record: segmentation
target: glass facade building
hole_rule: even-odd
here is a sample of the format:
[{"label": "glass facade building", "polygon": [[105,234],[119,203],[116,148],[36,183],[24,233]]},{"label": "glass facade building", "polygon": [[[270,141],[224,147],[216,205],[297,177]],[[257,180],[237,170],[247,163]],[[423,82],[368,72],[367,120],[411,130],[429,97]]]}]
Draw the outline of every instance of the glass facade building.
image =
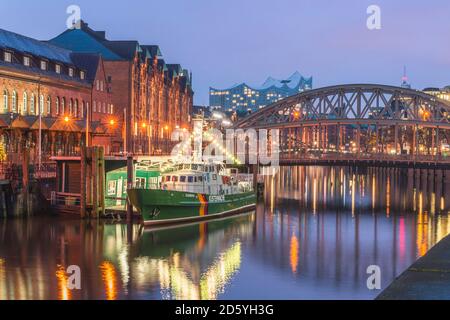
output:
[{"label": "glass facade building", "polygon": [[245,83],[238,84],[228,88],[220,89],[210,87],[209,94],[209,98],[210,106],[215,109],[219,109],[224,112],[254,112],[263,107],[287,97],[312,88],[312,77],[308,78],[303,77],[299,72],[295,72],[288,78],[284,80],[280,80],[270,77],[259,87],[253,87]]}]

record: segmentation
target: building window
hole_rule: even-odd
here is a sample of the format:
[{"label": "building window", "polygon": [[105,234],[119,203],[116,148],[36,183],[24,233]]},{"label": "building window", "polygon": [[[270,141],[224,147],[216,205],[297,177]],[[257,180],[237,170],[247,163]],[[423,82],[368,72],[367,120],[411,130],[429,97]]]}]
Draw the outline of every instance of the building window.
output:
[{"label": "building window", "polygon": [[103,93],[104,89],[104,85],[103,81],[100,81],[100,91],[102,91]]},{"label": "building window", "polygon": [[39,113],[42,115],[44,112],[44,96],[42,95],[40,95],[39,100]]},{"label": "building window", "polygon": [[12,102],[11,106],[12,112],[17,112],[17,94],[15,90],[13,90],[12,97],[11,103]]},{"label": "building window", "polygon": [[31,114],[35,114],[35,97],[34,93],[33,93],[30,100],[30,112]]},{"label": "building window", "polygon": [[47,70],[47,62],[43,60],[41,60],[40,65],[41,70]]},{"label": "building window", "polygon": [[113,114],[114,112],[114,108],[112,103],[110,106],[110,113]]},{"label": "building window", "polygon": [[69,101],[69,115],[72,115],[73,111],[73,101],[71,98]]},{"label": "building window", "polygon": [[61,65],[57,64],[55,66],[55,72],[59,74],[61,73]]},{"label": "building window", "polygon": [[74,113],[75,117],[78,117],[79,116],[78,111],[79,111],[78,108],[78,101],[79,100],[75,99],[74,106]]},{"label": "building window", "polygon": [[103,113],[106,113],[106,103],[103,103]]},{"label": "building window", "polygon": [[48,116],[51,115],[51,99],[49,95],[47,98],[47,114]]},{"label": "building window", "polygon": [[99,91],[100,89],[100,82],[97,78],[96,83],[96,90]]},{"label": "building window", "polygon": [[83,120],[84,116],[85,103],[83,100],[81,104],[80,116]]},{"label": "building window", "polygon": [[4,61],[7,62],[11,62],[12,60],[12,56],[11,52],[9,52],[5,51],[4,54]]},{"label": "building window", "polygon": [[80,71],[80,77],[83,81],[85,78],[85,72],[84,71]]},{"label": "building window", "polygon": [[8,91],[5,89],[3,93],[3,108],[5,113],[6,113],[9,111],[8,100],[9,102]]},{"label": "building window", "polygon": [[25,115],[27,114],[28,108],[27,109],[28,105],[28,99],[27,94],[25,91],[23,94],[23,99],[22,114]]},{"label": "building window", "polygon": [[25,66],[29,67],[30,65],[30,57],[26,56],[23,57],[23,62],[24,66]]},{"label": "building window", "polygon": [[96,101],[94,101],[93,104],[93,111],[96,112]]},{"label": "building window", "polygon": [[69,72],[68,72],[70,77],[74,77],[73,76],[74,71],[73,68],[69,68]]},{"label": "building window", "polygon": [[57,116],[59,113],[59,108],[60,102],[59,97],[56,97],[55,106],[55,112]]},{"label": "building window", "polygon": [[65,114],[65,104],[66,102],[64,96],[61,101],[61,114]]}]

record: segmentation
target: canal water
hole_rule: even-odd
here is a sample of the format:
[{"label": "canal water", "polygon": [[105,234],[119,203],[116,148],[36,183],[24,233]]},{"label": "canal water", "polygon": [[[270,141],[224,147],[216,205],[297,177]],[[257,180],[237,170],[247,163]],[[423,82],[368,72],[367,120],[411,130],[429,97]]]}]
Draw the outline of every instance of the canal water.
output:
[{"label": "canal water", "polygon": [[[112,221],[83,221],[38,215],[30,219],[0,221],[0,299],[263,299],[374,299],[381,291],[367,289],[367,266],[378,265],[381,272],[381,287],[385,288],[391,281],[450,232],[449,212],[450,188],[441,171],[396,169],[391,168],[361,169],[314,167],[284,167],[274,176],[266,176],[264,195],[254,212],[228,219],[176,228],[156,230],[144,230],[137,224],[131,227]],[[67,286],[67,268],[73,265],[79,266],[81,271],[81,290],[70,290]]]}]

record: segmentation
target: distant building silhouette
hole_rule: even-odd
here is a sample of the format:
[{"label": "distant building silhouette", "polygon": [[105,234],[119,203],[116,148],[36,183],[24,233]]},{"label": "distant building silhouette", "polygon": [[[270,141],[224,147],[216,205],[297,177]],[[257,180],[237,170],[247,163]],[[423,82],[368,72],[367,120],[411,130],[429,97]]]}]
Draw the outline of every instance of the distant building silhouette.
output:
[{"label": "distant building silhouette", "polygon": [[222,89],[218,89],[210,87],[209,94],[210,107],[219,108],[225,112],[231,112],[235,111],[241,113],[253,112],[270,104],[287,97],[312,88],[312,77],[308,78],[303,77],[299,72],[295,72],[288,78],[284,80],[280,80],[270,77],[259,87],[253,87],[245,83],[237,84],[228,88]]}]

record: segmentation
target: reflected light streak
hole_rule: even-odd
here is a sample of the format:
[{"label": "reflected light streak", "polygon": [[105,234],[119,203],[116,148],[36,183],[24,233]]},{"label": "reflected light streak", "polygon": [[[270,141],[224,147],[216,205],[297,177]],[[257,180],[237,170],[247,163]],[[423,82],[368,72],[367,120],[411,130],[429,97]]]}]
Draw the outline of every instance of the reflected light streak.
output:
[{"label": "reflected light streak", "polygon": [[100,265],[100,269],[102,274],[102,279],[104,283],[105,288],[106,298],[108,300],[116,300],[117,298],[117,277],[114,265],[110,262],[106,261]]},{"label": "reflected light streak", "polygon": [[56,273],[58,292],[58,299],[61,300],[69,300],[72,298],[71,293],[67,286],[68,282],[68,277],[65,269],[62,265],[58,265],[57,268]]},{"label": "reflected light streak", "polygon": [[313,214],[315,215],[317,212],[317,181],[316,177],[314,177],[313,182]]},{"label": "reflected light streak", "polygon": [[405,238],[406,237],[405,230],[405,218],[403,217],[401,217],[399,223],[399,246],[400,256],[403,260],[403,258],[405,254],[406,247]]},{"label": "reflected light streak", "polygon": [[290,249],[290,263],[292,272],[295,274],[297,273],[298,263],[299,249],[298,251],[299,246],[298,239],[295,234],[296,233],[293,233],[291,238]]},{"label": "reflected light streak", "polygon": [[391,198],[390,189],[390,179],[388,176],[387,180],[386,191],[386,217],[389,217],[390,215],[390,205],[391,201],[390,196]]},{"label": "reflected light streak", "polygon": [[[238,241],[230,247],[230,248],[219,255],[208,269],[201,276],[198,285],[189,277],[187,272],[183,270],[181,266],[179,253],[175,253],[172,257],[167,260],[158,260],[159,278],[163,299],[169,299],[174,298],[178,300],[212,300],[217,299],[219,294],[224,292],[225,287],[231,280],[235,273],[239,270],[241,263],[241,243]],[[173,295],[166,293],[169,289]]]},{"label": "reflected light streak", "polygon": [[431,194],[430,207],[430,213],[434,215],[435,214],[436,202],[436,194],[434,192]]},{"label": "reflected light streak", "polygon": [[372,177],[372,209],[375,209],[376,201],[376,183],[375,174],[373,174]]},{"label": "reflected light streak", "polygon": [[7,293],[6,286],[6,273],[5,260],[0,258],[0,300],[6,300]]},{"label": "reflected light streak", "polygon": [[355,215],[355,199],[356,181],[356,177],[353,173],[352,180],[350,181],[351,191],[351,203],[352,217],[356,216]]}]

